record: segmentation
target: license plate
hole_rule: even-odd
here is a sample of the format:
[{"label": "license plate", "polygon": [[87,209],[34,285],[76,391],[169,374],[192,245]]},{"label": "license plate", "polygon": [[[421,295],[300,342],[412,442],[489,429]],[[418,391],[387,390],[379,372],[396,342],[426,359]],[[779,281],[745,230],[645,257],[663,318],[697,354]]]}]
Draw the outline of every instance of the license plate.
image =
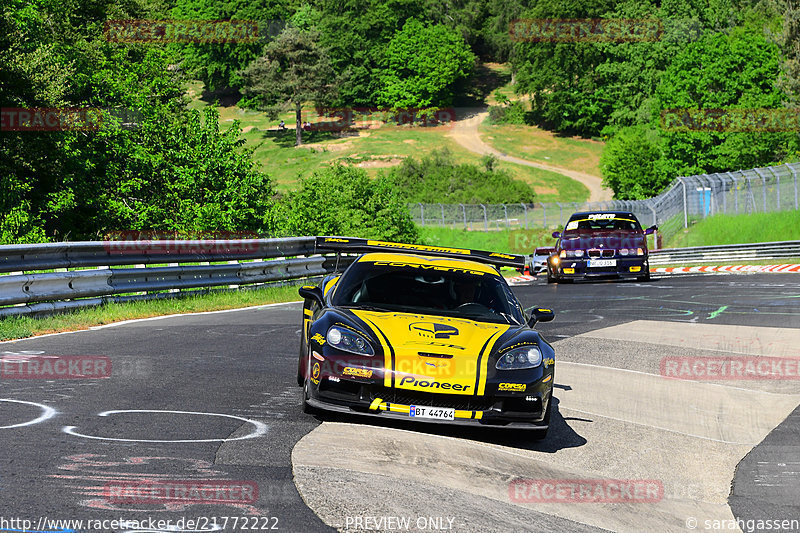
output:
[{"label": "license plate", "polygon": [[410,408],[410,416],[412,417],[447,420],[454,420],[454,409],[450,408],[443,408],[420,406],[412,406]]},{"label": "license plate", "polygon": [[597,259],[595,260],[591,260],[587,263],[589,267],[611,267],[616,266],[616,259]]}]

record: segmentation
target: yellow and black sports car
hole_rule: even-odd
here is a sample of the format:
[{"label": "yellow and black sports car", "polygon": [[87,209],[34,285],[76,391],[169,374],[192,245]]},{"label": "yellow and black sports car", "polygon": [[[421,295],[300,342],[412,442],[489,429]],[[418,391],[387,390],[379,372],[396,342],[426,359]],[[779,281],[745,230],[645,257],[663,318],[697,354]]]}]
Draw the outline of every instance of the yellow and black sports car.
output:
[{"label": "yellow and black sports car", "polygon": [[534,308],[528,317],[497,268],[502,265],[516,267],[524,264],[524,256],[337,237],[317,237],[317,249],[362,253],[344,272],[326,276],[320,286],[303,286],[299,292],[305,300],[297,383],[304,387],[304,410],[322,410],[441,423],[512,427],[532,429],[532,438],[544,438],[549,424],[554,376],[554,349],[532,328],[536,322],[553,320],[552,310]]}]

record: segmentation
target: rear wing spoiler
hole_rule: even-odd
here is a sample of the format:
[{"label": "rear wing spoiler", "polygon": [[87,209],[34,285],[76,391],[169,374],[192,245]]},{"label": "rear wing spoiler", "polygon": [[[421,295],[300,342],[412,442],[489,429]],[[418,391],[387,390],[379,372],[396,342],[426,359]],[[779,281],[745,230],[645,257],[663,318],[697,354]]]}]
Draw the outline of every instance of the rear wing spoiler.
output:
[{"label": "rear wing spoiler", "polygon": [[360,238],[338,237],[323,237],[316,237],[316,250],[331,250],[339,252],[363,253],[370,252],[420,253],[426,255],[463,259],[500,266],[508,266],[516,268],[525,268],[525,256],[495,252],[413,244],[380,241]]}]

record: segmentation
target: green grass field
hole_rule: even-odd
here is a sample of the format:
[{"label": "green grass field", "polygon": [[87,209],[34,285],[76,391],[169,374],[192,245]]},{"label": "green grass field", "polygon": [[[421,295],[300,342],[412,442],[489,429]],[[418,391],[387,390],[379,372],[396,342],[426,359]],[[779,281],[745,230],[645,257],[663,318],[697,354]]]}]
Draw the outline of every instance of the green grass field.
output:
[{"label": "green grass field", "polygon": [[482,140],[488,144],[501,151],[523,159],[547,164],[592,175],[601,176],[599,165],[604,143],[592,140],[568,137],[560,137],[552,133],[534,126],[514,125],[506,124],[492,125],[485,122],[480,125],[479,130]]},{"label": "green grass field", "polygon": [[716,215],[696,221],[690,221],[689,229],[682,229],[667,242],[663,247],[670,248],[763,242],[794,240],[800,240],[800,212],[794,211],[786,211],[774,213],[757,213],[746,215]]}]

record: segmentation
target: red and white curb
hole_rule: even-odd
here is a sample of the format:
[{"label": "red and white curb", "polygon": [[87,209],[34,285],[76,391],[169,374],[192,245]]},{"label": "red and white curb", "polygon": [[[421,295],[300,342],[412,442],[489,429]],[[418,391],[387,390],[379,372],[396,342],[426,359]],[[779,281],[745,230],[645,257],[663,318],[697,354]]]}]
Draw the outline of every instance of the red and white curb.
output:
[{"label": "red and white curb", "polygon": [[509,285],[522,285],[531,283],[536,280],[536,276],[530,275],[521,275],[513,277],[505,279]]},{"label": "red and white curb", "polygon": [[734,273],[738,272],[755,273],[796,273],[800,272],[800,264],[783,264],[779,265],[738,265],[716,266],[675,267],[650,268],[651,273],[667,274],[724,272]]}]

